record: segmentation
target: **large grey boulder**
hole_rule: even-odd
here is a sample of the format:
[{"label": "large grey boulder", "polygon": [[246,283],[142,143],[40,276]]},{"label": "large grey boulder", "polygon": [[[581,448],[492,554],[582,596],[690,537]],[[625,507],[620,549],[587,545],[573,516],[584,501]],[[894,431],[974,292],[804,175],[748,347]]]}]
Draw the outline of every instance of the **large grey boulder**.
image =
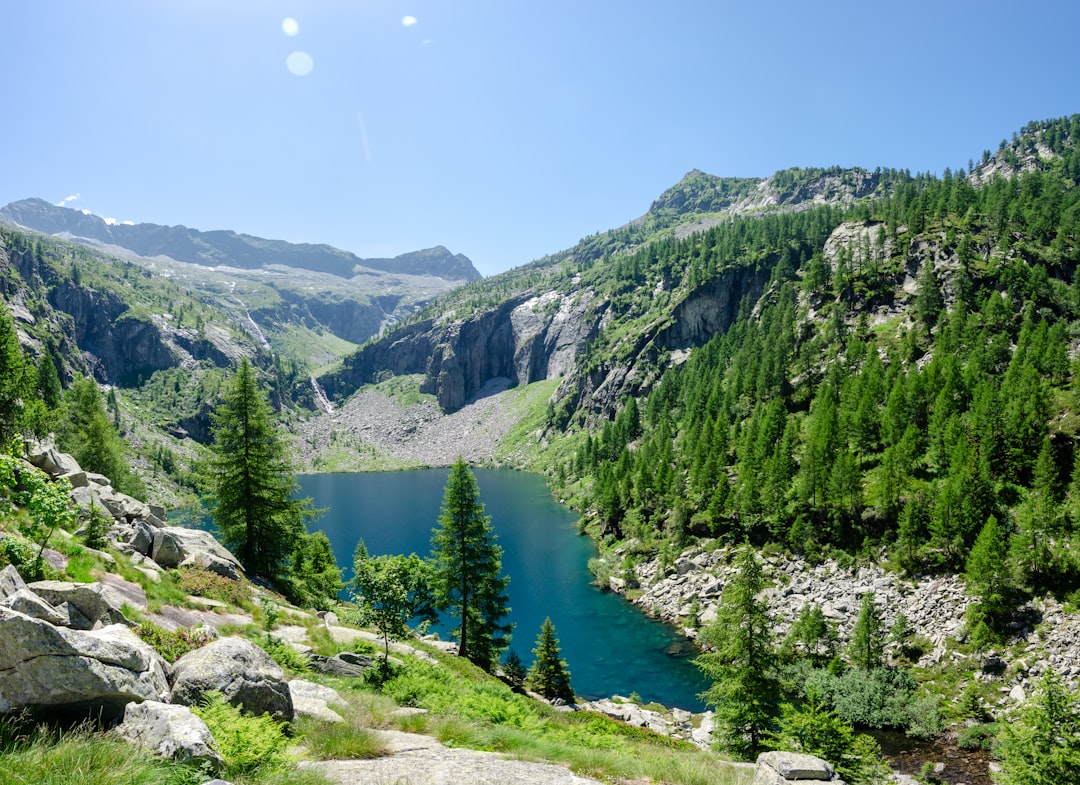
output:
[{"label": "large grey boulder", "polygon": [[97,625],[130,624],[121,609],[125,601],[124,597],[110,588],[99,583],[74,583],[62,581],[37,581],[28,585],[29,589],[53,606],[59,609],[66,604],[79,612],[86,622],[77,614],[70,614],[71,620],[68,625],[80,629],[90,629]]},{"label": "large grey boulder", "polygon": [[374,659],[366,655],[345,651],[331,657],[320,655],[310,655],[309,660],[309,666],[323,674],[336,676],[353,677],[361,677],[374,666]]},{"label": "large grey boulder", "polygon": [[216,774],[224,765],[223,759],[214,746],[213,736],[203,720],[193,714],[188,707],[147,700],[141,703],[132,702],[125,706],[122,722],[114,729],[120,737],[163,758],[205,767]]},{"label": "large grey boulder", "polygon": [[279,720],[291,721],[294,716],[293,700],[283,670],[256,644],[241,638],[231,637],[217,640],[180,658],[173,664],[171,677],[173,702],[192,706],[210,691],[220,691],[229,703],[257,716],[267,712]]},{"label": "large grey boulder", "polygon": [[148,505],[132,497],[114,490],[111,486],[98,486],[97,491],[97,498],[100,504],[110,513],[113,518],[131,520],[148,517],[151,513]]},{"label": "large grey boulder", "polygon": [[179,527],[164,527],[154,530],[151,556],[155,562],[164,567],[200,566],[237,581],[242,576],[242,567],[236,557],[217,541],[210,532]]},{"label": "large grey boulder", "polygon": [[36,712],[99,713],[106,718],[115,717],[129,701],[168,700],[168,683],[165,662],[150,646],[139,639],[126,626],[114,625],[91,631],[66,629],[0,606],[0,714],[25,708]]},{"label": "large grey boulder", "polygon": [[77,461],[71,456],[58,450],[52,444],[42,444],[32,443],[28,445],[27,460],[33,465],[55,478],[67,474],[77,473],[82,471]]},{"label": "large grey boulder", "polygon": [[838,785],[843,785],[829,763],[809,754],[781,751],[769,751],[759,755],[756,762],[755,773],[752,785],[786,785],[799,782],[826,781]]}]

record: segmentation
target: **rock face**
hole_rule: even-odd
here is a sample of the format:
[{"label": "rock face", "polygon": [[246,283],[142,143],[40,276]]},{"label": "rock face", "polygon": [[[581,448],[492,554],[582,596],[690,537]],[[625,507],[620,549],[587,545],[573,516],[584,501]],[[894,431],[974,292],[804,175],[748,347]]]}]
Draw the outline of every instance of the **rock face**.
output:
[{"label": "rock face", "polygon": [[92,632],[66,629],[0,606],[0,714],[25,708],[35,712],[82,713],[99,710],[104,717],[115,716],[130,701],[167,700],[169,694],[165,662],[151,647],[140,640],[125,626],[115,624]]},{"label": "rock face", "polygon": [[205,694],[215,690],[221,692],[228,702],[256,715],[268,713],[279,720],[291,721],[295,715],[291,694],[282,669],[256,644],[238,638],[226,638],[215,641],[180,658],[172,665],[172,702],[192,706]]},{"label": "rock face", "polygon": [[242,568],[235,556],[221,545],[209,532],[178,527],[163,527],[154,531],[151,557],[162,567],[179,567],[197,565],[234,580],[238,580],[242,573]]},{"label": "rock face", "polygon": [[791,783],[818,782],[831,782],[835,785],[842,785],[842,781],[838,778],[830,764],[819,758],[807,754],[777,751],[761,753],[756,761],[755,774],[752,785],[787,785]]},{"label": "rock face", "polygon": [[161,757],[182,763],[193,764],[197,767],[204,766],[212,772],[220,771],[225,762],[214,747],[213,736],[203,720],[193,714],[188,707],[148,700],[141,703],[130,703],[125,706],[122,721],[114,730],[120,737]]}]

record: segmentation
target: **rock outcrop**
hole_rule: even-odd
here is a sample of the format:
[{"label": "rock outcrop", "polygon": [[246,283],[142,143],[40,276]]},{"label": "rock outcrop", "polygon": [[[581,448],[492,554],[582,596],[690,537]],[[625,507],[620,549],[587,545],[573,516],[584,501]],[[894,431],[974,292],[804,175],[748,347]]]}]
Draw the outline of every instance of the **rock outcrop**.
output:
[{"label": "rock outcrop", "polygon": [[223,638],[186,654],[173,664],[171,675],[172,702],[186,705],[195,705],[206,693],[220,691],[228,702],[253,714],[269,713],[280,721],[292,721],[295,712],[290,690],[283,671],[261,648],[247,640],[236,638]]},{"label": "rock outcrop", "polygon": [[148,700],[168,700],[169,692],[165,662],[151,647],[137,638],[126,626],[117,624],[89,631],[67,629],[0,606],[0,714],[25,709],[41,713],[99,713],[106,717],[117,715],[128,702]]},{"label": "rock outcrop", "polygon": [[752,785],[788,785],[792,783],[821,782],[830,782],[836,785],[844,785],[829,763],[812,755],[781,751],[771,751],[760,754],[757,759]]},{"label": "rock outcrop", "polygon": [[200,566],[233,580],[238,580],[242,574],[242,568],[236,557],[219,543],[210,532],[178,527],[162,527],[154,531],[151,556],[156,563],[163,567],[175,567]]}]

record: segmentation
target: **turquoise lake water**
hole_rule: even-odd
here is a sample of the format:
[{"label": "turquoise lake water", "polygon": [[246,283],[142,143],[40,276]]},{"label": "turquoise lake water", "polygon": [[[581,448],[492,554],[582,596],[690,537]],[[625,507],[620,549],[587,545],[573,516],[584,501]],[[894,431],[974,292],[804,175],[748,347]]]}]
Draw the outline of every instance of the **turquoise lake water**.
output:
[{"label": "turquoise lake water", "polygon": [[[592,699],[636,691],[644,700],[697,711],[704,708],[697,696],[707,686],[691,660],[697,651],[671,628],[646,616],[619,596],[592,587],[586,561],[597,554],[593,542],[577,533],[577,515],[554,500],[540,477],[515,471],[476,469],[475,474],[486,509],[503,550],[503,572],[510,576],[510,620],[515,623],[512,646],[528,666],[543,618],[550,615],[571,672],[572,684],[577,695]],[[361,536],[371,554],[412,553],[429,556],[431,531],[437,523],[448,468],[399,472],[305,475],[298,478],[304,496],[311,496],[316,507],[329,508],[315,526],[326,531],[340,565],[347,568],[346,580],[351,576],[352,553]]]}]

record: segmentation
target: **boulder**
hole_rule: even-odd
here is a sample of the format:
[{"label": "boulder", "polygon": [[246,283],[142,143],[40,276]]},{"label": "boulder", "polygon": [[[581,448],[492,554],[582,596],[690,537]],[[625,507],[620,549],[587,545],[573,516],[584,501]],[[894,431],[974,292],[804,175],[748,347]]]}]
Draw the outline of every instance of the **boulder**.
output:
[{"label": "boulder", "polygon": [[[28,588],[40,597],[58,609],[66,603],[77,610],[89,623],[89,628],[95,625],[130,624],[122,612],[121,607],[125,601],[123,596],[100,583],[73,583],[61,581],[38,581],[29,584]],[[81,629],[81,622],[69,625]]]},{"label": "boulder", "polygon": [[89,482],[86,473],[80,470],[81,471],[73,471],[60,475],[59,480],[67,479],[72,488],[84,487],[88,487]]},{"label": "boulder", "polygon": [[305,716],[325,722],[342,722],[343,718],[329,706],[333,705],[343,709],[347,705],[336,691],[331,688],[308,681],[299,679],[293,679],[288,684],[294,707],[295,715],[300,716]]},{"label": "boulder", "polygon": [[815,756],[799,753],[780,751],[770,751],[760,754],[757,759],[752,785],[785,785],[789,783],[811,781],[826,781],[839,785],[840,781],[830,764]]},{"label": "boulder", "polygon": [[22,613],[33,618],[42,620],[54,625],[63,626],[68,626],[68,616],[62,613],[27,588],[22,588],[0,601],[0,606]]},{"label": "boulder", "polygon": [[106,720],[119,714],[128,702],[148,700],[168,700],[168,685],[165,662],[150,646],[137,638],[126,626],[114,625],[91,631],[66,629],[0,606],[0,714],[26,709],[33,712],[99,714]]},{"label": "boulder", "polygon": [[0,572],[0,598],[8,597],[15,593],[21,589],[25,589],[26,585],[18,571],[14,565],[8,564]]},{"label": "boulder", "polygon": [[164,758],[205,768],[214,774],[224,767],[224,761],[214,747],[214,739],[204,721],[192,713],[188,707],[148,700],[141,703],[132,702],[125,706],[122,722],[115,728],[115,733],[131,743]]},{"label": "boulder", "polygon": [[316,670],[327,675],[351,677],[360,677],[373,667],[374,661],[372,657],[352,652],[342,652],[332,657],[327,657],[319,655],[312,655],[309,659],[309,665]]},{"label": "boulder", "polygon": [[154,530],[152,551],[151,555],[154,561],[164,567],[177,567],[198,565],[231,579],[238,580],[242,574],[242,568],[238,560],[208,532],[204,531],[179,527],[164,527]]},{"label": "boulder", "polygon": [[131,520],[148,517],[150,513],[148,505],[132,497],[114,490],[110,487],[103,487],[98,489],[98,499],[102,506],[111,514],[113,518]]},{"label": "boulder", "polygon": [[81,468],[75,459],[71,456],[58,450],[52,444],[38,444],[32,443],[28,445],[27,460],[34,466],[45,472],[54,478],[66,474],[81,472]]},{"label": "boulder", "polygon": [[199,649],[187,653],[173,664],[171,677],[173,702],[185,705],[195,705],[207,692],[220,691],[229,703],[243,708],[246,712],[257,715],[268,713],[279,720],[292,721],[294,714],[293,701],[283,670],[256,644],[240,638],[232,637],[217,640]]}]

